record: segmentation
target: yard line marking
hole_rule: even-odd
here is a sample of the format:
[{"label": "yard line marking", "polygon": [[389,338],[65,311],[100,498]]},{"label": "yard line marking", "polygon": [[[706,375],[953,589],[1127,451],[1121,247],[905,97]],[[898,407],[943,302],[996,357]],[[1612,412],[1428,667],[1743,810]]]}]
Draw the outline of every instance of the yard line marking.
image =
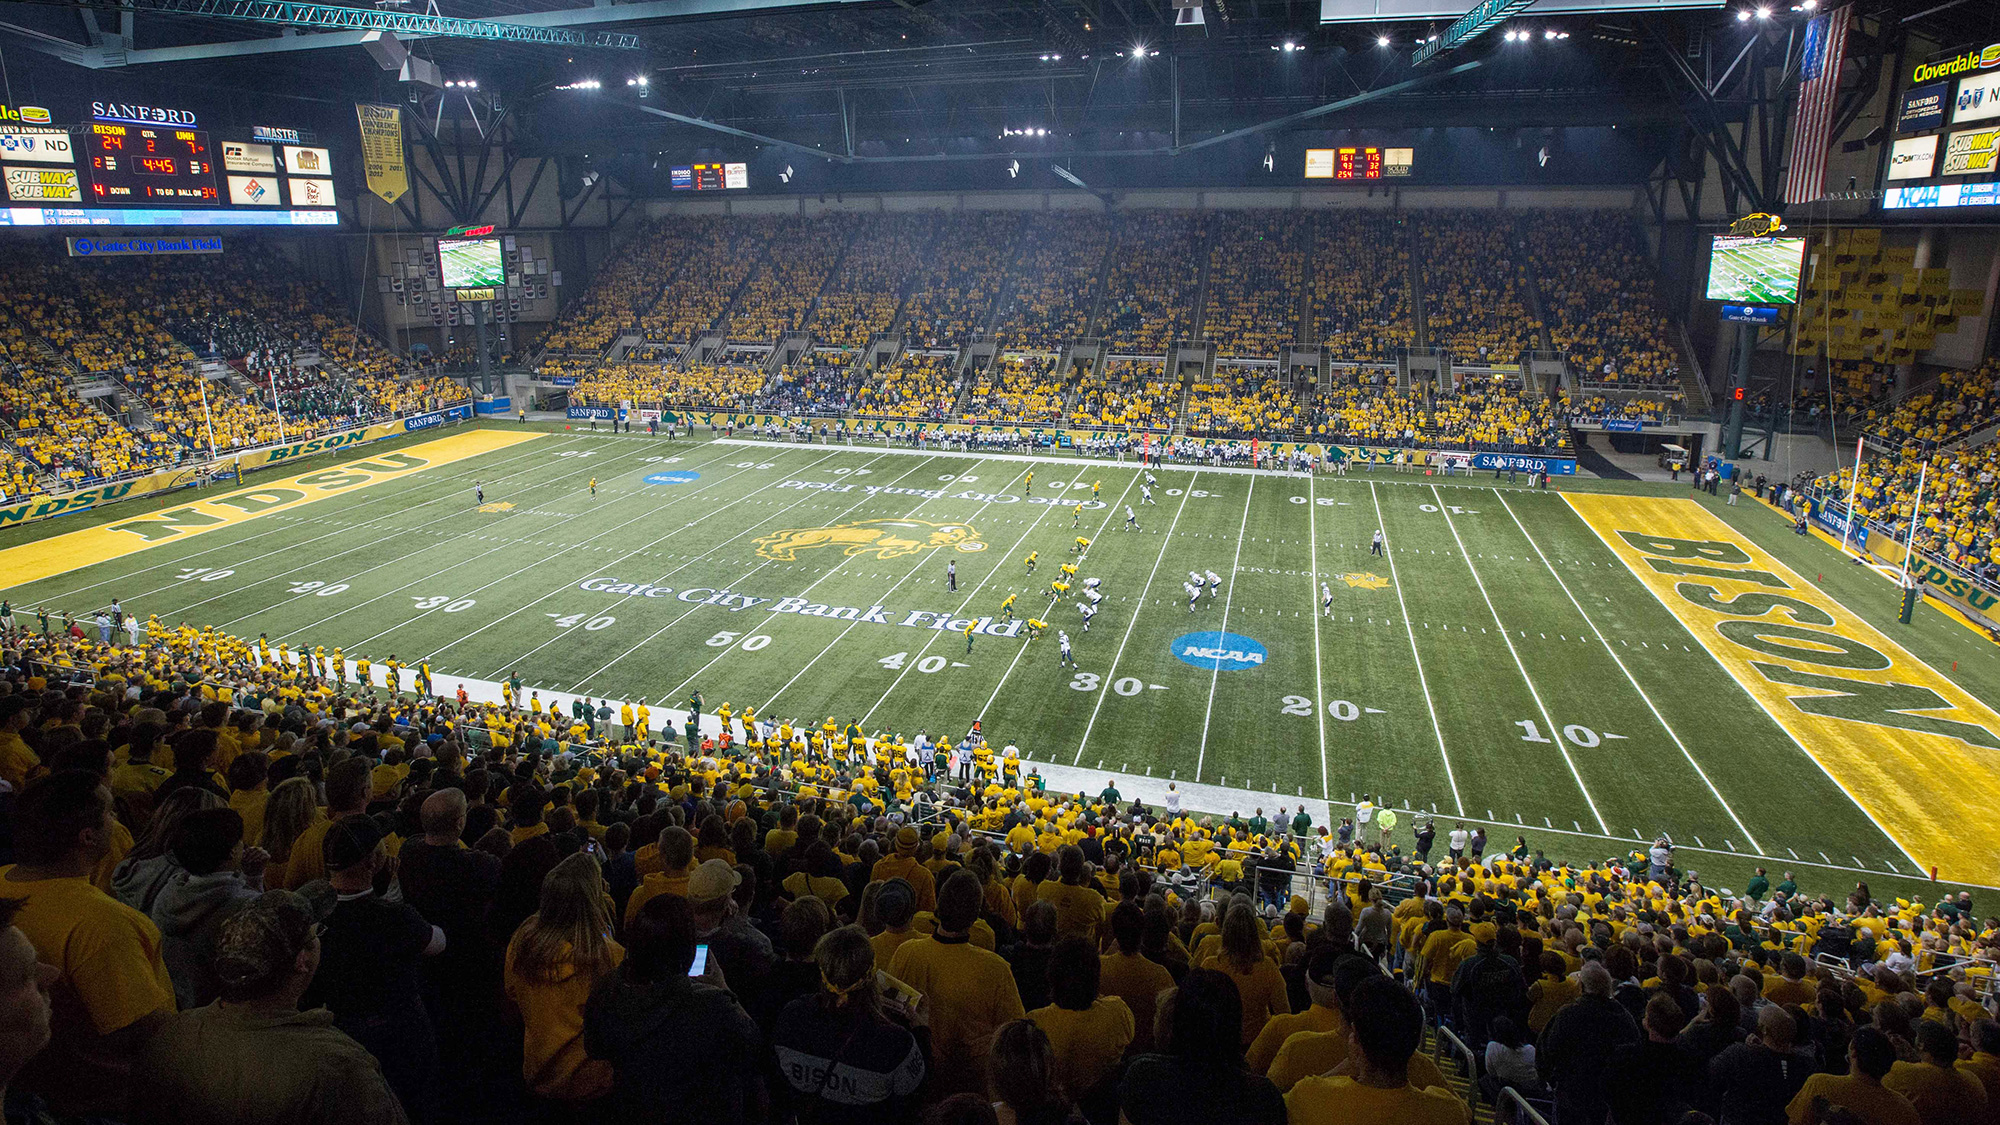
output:
[{"label": "yard line marking", "polygon": [[1645,704],[1703,782],[1717,802],[1729,816],[1754,851],[1763,851],[1754,836],[1719,791],[1640,684],[1636,677],[1617,655],[1604,635],[1550,562],[1500,490],[1494,489],[1494,493],[1550,573]]},{"label": "yard line marking", "polygon": [[[151,571],[177,567],[201,556],[239,548],[247,543],[286,531],[288,523],[326,523],[325,518],[296,516],[289,513],[274,513],[269,519],[279,522],[279,526],[224,543],[210,543],[211,536],[192,541],[205,544],[199,549],[147,567],[129,571],[49,597],[46,601],[55,602],[98,587],[130,580]],[[391,514],[355,524],[345,524],[335,531],[310,539],[290,542],[277,550],[253,557],[235,565],[261,560],[294,548],[346,533],[449,498],[448,495],[410,508],[399,508]],[[371,495],[373,489],[360,489],[350,495],[364,499],[350,508],[342,507],[337,511],[359,511],[378,503],[394,503],[410,490],[399,490]],[[429,478],[427,483],[434,484],[444,480],[461,480],[475,472],[490,471],[534,455],[526,452],[520,457],[507,458],[483,467],[475,467],[464,475],[452,474]],[[170,588],[177,583],[171,583],[125,598],[130,601]],[[547,453],[550,447],[533,447],[536,453]],[[400,479],[414,481],[418,477],[412,476]]]},{"label": "yard line marking", "polygon": [[1378,521],[1378,528],[1384,536],[1384,556],[1391,571],[1391,584],[1396,589],[1400,610],[1412,651],[1413,660],[1427,707],[1458,815],[1465,816],[1463,803],[1455,782],[1455,778],[1433,698],[1429,692],[1415,634],[1394,559],[1394,548],[1388,537],[1375,482],[1370,481],[1370,491]]},{"label": "yard line marking", "polygon": [[[522,615],[524,611],[531,609],[564,590],[572,588],[573,584],[566,581],[528,603],[514,607],[513,612],[499,616],[477,627],[465,635],[431,652],[425,659],[433,659],[440,653],[465,642],[471,638],[500,623]],[[686,529],[726,510],[742,500],[749,497],[746,495],[715,508],[687,524],[673,528],[661,536],[631,551],[626,552],[611,561],[609,565],[613,565],[663,541],[672,536],[684,533]],[[677,504],[701,495],[710,487],[725,484],[755,469],[742,469],[688,494],[680,500],[669,503]],[[467,593],[475,593],[508,580],[544,562],[548,561],[548,557],[544,557]],[[580,542],[580,546],[611,532],[620,530],[634,523],[657,516],[659,512],[653,511],[590,536]],[[376,635],[377,637],[408,625],[436,611],[428,610],[416,616]],[[537,651],[550,642],[545,642],[532,651]]]},{"label": "yard line marking", "polygon": [[[370,542],[314,559],[304,565],[264,578],[256,580],[195,603],[180,607],[171,612],[176,615],[183,614],[201,605],[240,593],[266,582],[282,581],[288,576],[318,568],[331,561],[348,555],[378,547],[379,543]],[[464,532],[444,537],[428,547],[433,548],[442,546],[455,540],[468,538],[499,543],[495,547],[436,571],[421,581],[455,567],[492,553],[518,541],[508,538],[494,536],[483,532]],[[577,476],[603,471],[607,466],[619,463],[616,459],[596,465],[587,466],[573,472],[559,473],[555,477],[526,486],[532,488],[550,487],[567,480],[573,480]],[[312,595],[308,593],[281,599],[242,616],[219,624],[216,628],[224,628]],[[378,569],[406,560],[408,556],[390,559],[341,578],[336,581],[351,583],[357,578]],[[523,515],[538,514],[534,509],[524,509],[502,514],[498,520],[481,524],[481,528],[488,528]],[[575,487],[560,496],[573,496],[584,491],[583,487]],[[328,617],[311,623],[317,625],[332,618]],[[367,601],[374,601],[387,594],[377,595]],[[406,589],[411,583],[397,589]],[[402,511],[415,511],[414,507]],[[704,466],[711,462],[699,462]],[[359,604],[369,604],[365,601]],[[397,592],[392,590],[386,593]]]},{"label": "yard line marking", "polygon": [[[733,646],[725,647],[701,667],[687,677],[667,694],[670,697],[677,694],[720,661],[730,652],[734,650]],[[836,563],[798,593],[795,597],[802,597],[839,571],[848,562],[857,556],[843,556],[840,561]],[[910,472],[914,472],[928,464],[948,455],[930,455],[894,480],[900,481],[908,476]],[[925,498],[909,511],[899,518],[911,518],[926,504],[930,502],[930,498]],[[844,515],[867,500],[875,498],[875,494],[870,493],[859,500],[841,513]],[[742,577],[747,578],[763,568],[760,566]],[[769,624],[769,618],[767,618],[765,628],[775,628]],[[767,703],[764,708],[758,710],[768,710],[771,704]],[[744,579],[738,579],[739,583]]]},{"label": "yard line marking", "polygon": [[[1221,632],[1226,636],[1228,619],[1233,599],[1234,581],[1233,576],[1240,561],[1241,549],[1257,478],[1253,476],[1246,492],[1246,504],[1236,541],[1235,557],[1232,563],[1232,579],[1229,590],[1225,596],[1225,607],[1220,628]],[[1194,778],[1198,783],[1202,771],[1212,715],[1213,703],[1219,680],[1220,664],[1218,659],[1212,672],[1211,685],[1205,710],[1203,731],[1198,754],[1197,768]]]},{"label": "yard line marking", "polygon": [[[371,604],[391,595],[436,578],[440,575],[515,544],[511,541],[502,541],[495,547],[467,558],[461,558],[443,567],[437,569],[412,581],[377,594],[353,605],[347,606],[325,616],[286,632],[296,635],[306,630],[315,628],[355,610]],[[593,539],[610,531],[618,530],[646,517],[642,516],[614,527],[573,544],[567,545],[554,553],[561,554],[569,550],[590,549],[584,546]],[[238,621],[247,620],[260,614],[312,595],[306,594],[294,596],[261,608],[225,624],[233,624]],[[575,476],[590,472],[590,467],[576,472],[561,474],[545,483],[554,484],[564,480],[572,480]],[[374,570],[404,560],[400,559],[392,559],[387,562],[368,568],[353,575],[348,576],[348,581]],[[700,493],[700,489],[695,492],[668,502],[666,507],[670,507]],[[391,630],[385,630],[355,644],[364,644],[371,640],[375,639],[400,626],[393,626]],[[521,573],[530,567],[524,567],[496,581],[503,581]],[[524,511],[501,516],[502,521],[528,513]],[[454,536],[443,540],[431,546],[440,546],[461,536]],[[477,593],[496,583],[489,583],[485,586],[482,586],[471,592]],[[436,610],[425,610],[418,617],[428,616]],[[583,490],[580,488],[572,488],[568,494],[573,494]],[[307,568],[301,567],[285,573],[296,573]],[[471,538],[492,538],[487,536],[471,534]],[[329,558],[336,558],[351,552],[341,552]],[[537,561],[542,563],[555,555],[549,555]],[[182,612],[191,607],[184,607]],[[610,465],[616,462],[605,462]],[[419,618],[411,618],[411,622]],[[402,624],[411,623],[407,621]]]},{"label": "yard line marking", "polygon": [[[724,546],[741,538],[745,532],[753,530],[782,516],[799,505],[822,493],[808,492],[798,499],[788,504],[783,508],[744,528],[698,556],[676,555],[685,560],[682,564],[671,569],[648,584],[655,585],[690,565],[706,559]],[[598,669],[579,680],[569,690],[572,694],[591,680],[630,656],[665,633],[689,614],[701,607],[697,604],[677,614],[665,624]],[[725,588],[735,584],[773,566],[773,563],[765,562],[737,579],[725,584]],[[842,517],[867,500],[873,498],[873,494],[865,494],[838,514]],[[544,646],[539,646],[534,650],[515,659],[518,660],[545,646],[548,642],[544,642]],[[862,468],[873,464],[880,457],[864,462]],[[815,462],[805,467],[808,471],[822,462]],[[843,448],[834,452],[846,452]],[[611,608],[610,604],[603,608]]]},{"label": "yard line marking", "polygon": [[[1145,604],[1145,596],[1170,545],[1173,532],[1184,509],[1187,499],[1199,477],[1199,472],[1189,479],[1189,486],[1183,492],[1179,506],[1162,541],[1160,552],[1144,586],[1140,596],[1141,607]],[[1138,619],[1139,613],[1136,609],[1122,638],[1104,682],[1108,684],[1115,681],[1117,667]],[[1109,692],[1100,693],[1073,760],[1073,766],[1079,763],[1097,718]],[[979,718],[983,720],[986,713],[991,707],[1001,688],[997,685],[994,692],[980,712]],[[1011,664],[1007,675],[1013,671]],[[1017,653],[1016,663],[1021,659]],[[1007,677],[1002,676],[1002,685]]]},{"label": "yard line marking", "polygon": [[[1013,522],[1027,522],[1027,527],[1005,555],[998,559],[989,573],[962,602],[953,616],[961,616],[977,595],[1008,562],[1028,536],[1033,533],[1042,518],[1059,505],[1043,505],[1044,509],[1033,521],[1008,521]],[[931,629],[931,636],[926,639],[925,644],[899,672],[890,686],[862,718],[863,724],[883,705],[913,667],[927,653],[930,646],[942,633]],[[1107,516],[1097,532],[1100,537],[1111,516],[1127,496],[1138,479],[1136,472],[1117,501],[1107,507]],[[1070,484],[1078,483],[1085,474],[1080,471]]]},{"label": "yard line marking", "polygon": [[[1608,833],[1608,826],[1590,794],[1567,748],[1559,726],[1554,723],[1552,716],[1529,675],[1510,638],[1506,637],[1503,623],[1487,592],[1476,566],[1467,555],[1465,560],[1482,597],[1497,625],[1501,625],[1503,638],[1532,697],[1554,740],[1556,746],[1601,828]],[[1450,507],[1443,500],[1440,492],[1433,486],[1439,508],[1463,556],[1465,548],[1450,514]]]},{"label": "yard line marking", "polygon": [[[762,710],[769,710],[778,698],[804,675],[807,670],[829,651],[838,644],[858,625],[859,621],[853,621],[848,624],[833,640],[829,642],[820,650],[789,680],[767,701]],[[906,574],[901,577],[881,596],[885,599],[891,595],[905,582],[918,573],[930,559],[921,557],[917,564],[912,567]],[[977,519],[994,501],[990,499],[982,503],[971,519]],[[921,658],[931,642],[938,634],[940,630],[931,630],[933,636],[927,639],[924,648],[917,655],[917,660]],[[1012,554],[1025,539],[1029,532],[1025,532],[1008,550],[1008,556]],[[898,673],[897,682],[900,682],[901,678],[915,663],[914,659],[905,663],[905,667]],[[990,494],[996,496],[1005,492],[1014,482],[1010,480],[1007,486],[1002,489],[1000,493]],[[875,708],[880,706],[880,699],[877,704],[871,708],[869,713],[871,716]],[[999,565],[1005,562],[1004,556],[994,569],[997,571]],[[963,602],[961,608],[970,602],[970,596]],[[1082,474],[1080,472],[1072,483],[1081,479]],[[1058,505],[1044,505],[1045,508],[1052,508]],[[1057,604],[1054,599],[1050,603],[1052,607]],[[864,715],[862,722],[866,721],[868,715]],[[895,685],[892,683],[891,691]],[[972,522],[969,518],[966,522]]]}]

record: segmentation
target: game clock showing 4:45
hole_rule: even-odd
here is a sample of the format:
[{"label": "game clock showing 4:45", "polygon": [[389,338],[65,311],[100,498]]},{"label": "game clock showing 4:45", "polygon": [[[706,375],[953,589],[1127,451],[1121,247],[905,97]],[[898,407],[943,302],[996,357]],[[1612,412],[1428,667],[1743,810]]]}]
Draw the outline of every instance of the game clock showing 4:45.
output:
[{"label": "game clock showing 4:45", "polygon": [[219,202],[207,131],[169,127],[99,122],[92,125],[87,147],[90,166],[91,194],[97,201],[107,203],[171,202],[184,205],[211,205]]}]

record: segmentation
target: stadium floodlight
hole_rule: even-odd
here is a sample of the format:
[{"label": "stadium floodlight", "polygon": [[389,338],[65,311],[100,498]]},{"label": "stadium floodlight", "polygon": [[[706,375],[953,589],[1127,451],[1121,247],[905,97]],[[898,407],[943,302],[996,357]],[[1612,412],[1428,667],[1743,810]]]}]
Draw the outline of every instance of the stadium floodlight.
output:
[{"label": "stadium floodlight", "polygon": [[1771,9],[1765,7],[1761,7],[1756,10],[1756,17],[1760,20],[1768,20],[1771,16]]},{"label": "stadium floodlight", "polygon": [[1736,14],[1736,17],[1739,22],[1748,22],[1752,17],[1753,13],[1747,9],[1739,9]]},{"label": "stadium floodlight", "polygon": [[1391,39],[1385,35],[1377,36],[1377,43],[1378,47],[1386,48],[1391,45]]}]

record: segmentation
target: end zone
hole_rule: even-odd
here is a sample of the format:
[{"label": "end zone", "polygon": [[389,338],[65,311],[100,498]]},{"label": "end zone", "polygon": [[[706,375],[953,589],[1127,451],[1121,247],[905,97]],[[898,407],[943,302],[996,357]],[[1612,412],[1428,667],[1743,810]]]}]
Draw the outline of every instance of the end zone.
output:
[{"label": "end zone", "polygon": [[2000,715],[1696,503],[1681,499],[1564,493],[1564,498],[1630,570],[1748,693],[1911,859],[1925,869],[1935,865],[1948,880],[1991,868],[1993,847],[1969,826],[1984,824],[2000,801]]},{"label": "end zone", "polygon": [[56,536],[0,551],[0,574],[6,574],[8,586],[24,585],[89,565],[133,554],[164,542],[188,538],[387,480],[403,477],[539,438],[540,433],[487,429],[476,429],[304,474],[236,490],[185,505]]}]

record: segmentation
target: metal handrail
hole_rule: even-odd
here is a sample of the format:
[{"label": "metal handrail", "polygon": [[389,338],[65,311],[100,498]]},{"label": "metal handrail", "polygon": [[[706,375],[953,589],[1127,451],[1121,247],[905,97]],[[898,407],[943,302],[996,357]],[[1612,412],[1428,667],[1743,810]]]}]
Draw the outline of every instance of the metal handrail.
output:
[{"label": "metal handrail", "polygon": [[1549,1121],[1513,1087],[1502,1086],[1495,1108],[1495,1119],[1498,1120],[1500,1110],[1510,1108],[1518,1115],[1514,1120],[1532,1125],[1550,1125]]}]

